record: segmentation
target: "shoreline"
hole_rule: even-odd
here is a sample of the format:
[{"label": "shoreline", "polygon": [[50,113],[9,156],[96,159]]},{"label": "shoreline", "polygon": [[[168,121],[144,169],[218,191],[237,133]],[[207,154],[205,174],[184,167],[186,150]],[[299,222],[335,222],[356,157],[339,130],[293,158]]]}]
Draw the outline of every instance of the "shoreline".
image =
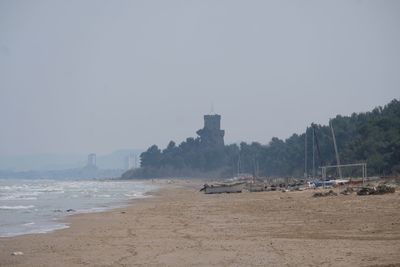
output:
[{"label": "shoreline", "polygon": [[[0,238],[0,266],[195,266],[369,266],[400,266],[400,213],[397,209],[400,205],[400,196],[398,192],[386,195],[361,197],[356,195],[319,198],[312,198],[312,191],[292,192],[270,192],[208,195],[198,192],[200,181],[180,181],[170,184],[165,183],[149,198],[133,199],[128,206],[105,212],[73,215],[68,218],[71,227],[46,234],[37,234],[6,238]],[[15,251],[21,251],[25,255],[17,256],[10,255]]]},{"label": "shoreline", "polygon": [[[128,182],[139,183],[150,187],[148,190],[141,193],[137,196],[132,196],[116,201],[111,201],[107,203],[98,203],[98,205],[89,208],[77,209],[73,207],[72,211],[56,209],[57,213],[50,221],[50,219],[41,221],[35,228],[26,230],[21,232],[14,232],[6,233],[2,236],[0,236],[0,240],[7,238],[16,238],[27,235],[37,235],[50,234],[60,230],[62,230],[70,228],[69,218],[80,215],[109,212],[118,209],[124,208],[133,204],[136,200],[145,199],[152,196],[155,192],[161,188],[160,183],[156,184],[147,180],[139,180],[131,179],[133,180],[110,179],[102,179],[98,181],[109,182]],[[87,181],[92,182],[97,180],[88,179]],[[26,225],[36,224],[32,222]],[[76,180],[71,180],[71,182],[76,182]]]},{"label": "shoreline", "polygon": [[175,186],[181,187],[183,182],[187,181],[184,179],[174,179],[172,184],[167,182],[173,179],[163,179],[141,180],[131,179],[133,180],[111,179],[105,179],[104,181],[138,182],[155,187],[148,191],[144,192],[141,196],[124,200],[117,205],[108,207],[99,208],[95,207],[89,210],[77,211],[73,213],[65,214],[61,217],[54,220],[58,223],[63,226],[49,230],[45,230],[41,232],[37,230],[38,232],[25,233],[7,236],[0,236],[0,244],[2,240],[18,238],[26,236],[32,236],[48,234],[52,234],[58,231],[69,229],[71,225],[71,221],[76,217],[80,216],[84,216],[94,214],[107,213],[115,211],[122,210],[138,203],[141,201],[157,196],[158,191],[165,189],[169,187],[173,187]]}]

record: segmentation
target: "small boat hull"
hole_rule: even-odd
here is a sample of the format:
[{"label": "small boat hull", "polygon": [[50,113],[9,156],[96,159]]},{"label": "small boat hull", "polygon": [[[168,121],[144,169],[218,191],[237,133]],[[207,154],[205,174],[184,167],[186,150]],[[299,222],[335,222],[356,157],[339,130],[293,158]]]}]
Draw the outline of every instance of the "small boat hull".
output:
[{"label": "small boat hull", "polygon": [[239,183],[235,184],[230,184],[212,185],[208,185],[206,184],[202,190],[206,194],[211,194],[230,193],[241,193],[244,187],[244,183]]}]

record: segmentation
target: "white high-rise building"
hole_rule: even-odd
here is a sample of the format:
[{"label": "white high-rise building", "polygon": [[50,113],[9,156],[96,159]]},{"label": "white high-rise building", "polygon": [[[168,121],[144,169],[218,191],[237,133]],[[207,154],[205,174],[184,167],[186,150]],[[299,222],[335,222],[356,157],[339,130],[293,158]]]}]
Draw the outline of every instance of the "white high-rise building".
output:
[{"label": "white high-rise building", "polygon": [[92,153],[88,155],[88,157],[87,166],[91,166],[96,167],[96,154]]},{"label": "white high-rise building", "polygon": [[127,157],[126,155],[125,162],[125,169],[129,169],[136,168],[136,155],[134,153],[130,153]]}]

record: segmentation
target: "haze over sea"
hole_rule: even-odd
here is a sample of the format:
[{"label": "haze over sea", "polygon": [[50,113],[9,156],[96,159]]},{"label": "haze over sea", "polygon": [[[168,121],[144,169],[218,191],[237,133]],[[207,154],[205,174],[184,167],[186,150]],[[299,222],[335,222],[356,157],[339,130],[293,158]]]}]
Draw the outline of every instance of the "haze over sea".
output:
[{"label": "haze over sea", "polygon": [[129,199],[140,198],[145,197],[145,193],[155,189],[155,186],[135,181],[99,180],[44,180],[0,179],[0,237],[14,236],[18,235],[36,233],[45,233],[58,229],[67,228],[68,224],[62,221],[64,217],[71,214],[102,211],[126,205]]}]

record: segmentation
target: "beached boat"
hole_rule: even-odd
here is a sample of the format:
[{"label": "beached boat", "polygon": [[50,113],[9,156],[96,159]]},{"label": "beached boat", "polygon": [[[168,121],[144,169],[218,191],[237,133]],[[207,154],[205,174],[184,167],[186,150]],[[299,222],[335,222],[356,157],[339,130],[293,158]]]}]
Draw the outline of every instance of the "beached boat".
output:
[{"label": "beached boat", "polygon": [[266,191],[266,185],[263,183],[248,183],[246,187],[249,192],[259,192]]},{"label": "beached boat", "polygon": [[227,193],[241,193],[244,187],[245,183],[234,183],[232,184],[219,184],[211,185],[205,184],[203,188],[199,191],[204,191],[204,193],[208,194]]}]

